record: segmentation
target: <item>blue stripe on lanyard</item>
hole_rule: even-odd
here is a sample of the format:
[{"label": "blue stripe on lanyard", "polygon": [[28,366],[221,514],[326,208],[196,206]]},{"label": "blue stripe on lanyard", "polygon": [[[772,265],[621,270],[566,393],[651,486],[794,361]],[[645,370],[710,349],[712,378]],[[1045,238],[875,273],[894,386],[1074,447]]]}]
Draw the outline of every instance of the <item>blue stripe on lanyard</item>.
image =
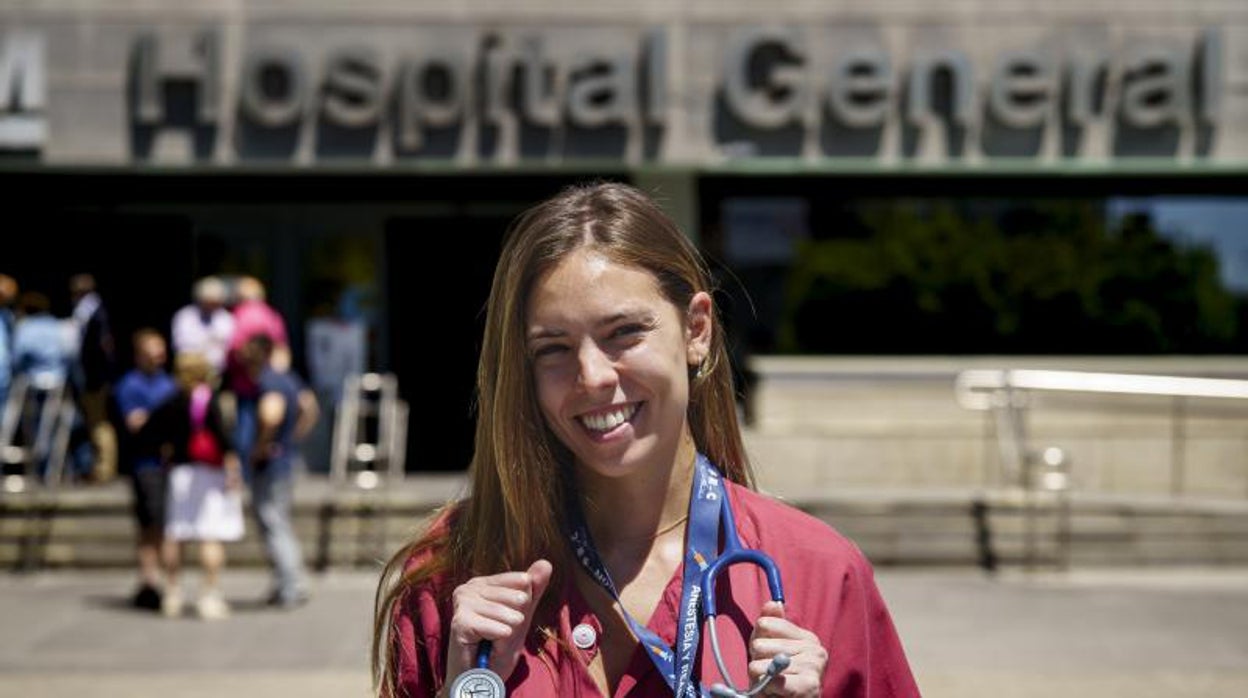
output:
[{"label": "blue stripe on lanyard", "polygon": [[[647,654],[676,696],[683,698],[692,698],[701,694],[698,682],[691,676],[700,636],[699,610],[702,598],[701,578],[703,570],[718,557],[721,511],[727,504],[719,471],[700,452],[697,457],[690,502],[688,538],[682,582],[682,589],[676,637],[678,653],[660,639],[657,634],[637,621],[625,610],[624,617],[637,640],[647,649]],[[574,501],[570,507],[571,541],[575,553],[588,573],[619,602],[618,592],[594,545],[580,508]],[[736,531],[728,531],[727,535],[736,538]]]}]

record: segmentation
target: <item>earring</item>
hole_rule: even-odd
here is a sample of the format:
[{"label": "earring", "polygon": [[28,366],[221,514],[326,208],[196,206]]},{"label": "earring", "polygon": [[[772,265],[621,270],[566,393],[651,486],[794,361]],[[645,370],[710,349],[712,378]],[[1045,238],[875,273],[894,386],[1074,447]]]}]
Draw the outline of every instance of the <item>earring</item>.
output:
[{"label": "earring", "polygon": [[695,379],[704,379],[710,372],[709,362],[707,357],[703,357],[699,362],[694,373]]}]

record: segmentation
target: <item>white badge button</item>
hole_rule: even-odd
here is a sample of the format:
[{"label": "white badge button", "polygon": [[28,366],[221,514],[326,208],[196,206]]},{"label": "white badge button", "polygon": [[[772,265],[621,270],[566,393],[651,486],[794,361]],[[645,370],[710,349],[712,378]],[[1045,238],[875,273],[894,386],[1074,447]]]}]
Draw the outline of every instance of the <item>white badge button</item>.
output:
[{"label": "white badge button", "polygon": [[593,648],[596,643],[597,637],[597,632],[591,625],[583,623],[577,625],[572,631],[572,636],[573,642],[579,649],[586,650]]}]

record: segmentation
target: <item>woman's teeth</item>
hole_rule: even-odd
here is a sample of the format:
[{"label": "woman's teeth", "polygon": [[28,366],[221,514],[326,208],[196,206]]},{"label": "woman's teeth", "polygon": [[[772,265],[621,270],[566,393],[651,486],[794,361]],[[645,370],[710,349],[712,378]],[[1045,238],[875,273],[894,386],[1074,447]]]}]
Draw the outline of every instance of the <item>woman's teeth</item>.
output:
[{"label": "woman's teeth", "polygon": [[604,432],[610,431],[632,418],[637,409],[637,404],[630,404],[607,412],[591,415],[585,415],[578,418],[584,426],[593,431]]}]

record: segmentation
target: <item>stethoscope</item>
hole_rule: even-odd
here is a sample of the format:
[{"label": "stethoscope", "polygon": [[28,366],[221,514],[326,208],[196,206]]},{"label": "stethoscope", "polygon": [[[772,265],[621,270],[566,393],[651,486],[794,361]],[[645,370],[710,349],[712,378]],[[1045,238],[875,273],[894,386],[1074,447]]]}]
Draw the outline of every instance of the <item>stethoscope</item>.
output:
[{"label": "stethoscope", "polygon": [[720,649],[715,620],[717,613],[715,583],[720,572],[734,565],[744,563],[756,565],[764,571],[772,600],[783,604],[784,599],[779,570],[773,559],[760,551],[745,548],[740,541],[730,503],[726,499],[722,506],[722,512],[725,535],[723,551],[717,559],[707,567],[702,576],[702,587],[705,591],[702,608],[711,644],[711,650],[724,683],[713,684],[709,692],[716,698],[735,698],[753,696],[764,690],[771,680],[789,666],[791,659],[786,653],[780,653],[774,656],[762,677],[746,690],[738,689],[730,678]]},{"label": "stethoscope", "polygon": [[[714,683],[709,693],[716,698],[743,698],[756,695],[765,689],[772,679],[789,666],[791,660],[787,654],[780,653],[773,657],[763,676],[746,690],[738,689],[731,679],[721,653],[715,620],[717,613],[714,586],[720,573],[731,566],[744,563],[758,566],[764,571],[772,601],[783,603],[784,597],[778,567],[770,557],[760,551],[746,548],[740,542],[730,504],[725,500],[721,508],[725,533],[724,548],[720,556],[702,572],[702,587],[705,591],[702,601],[703,622],[709,626],[708,632],[711,643],[711,650],[724,683]],[[450,698],[503,698],[506,694],[504,683],[499,676],[488,668],[491,646],[490,641],[483,641],[478,644],[476,666],[459,675],[451,685]]]}]

